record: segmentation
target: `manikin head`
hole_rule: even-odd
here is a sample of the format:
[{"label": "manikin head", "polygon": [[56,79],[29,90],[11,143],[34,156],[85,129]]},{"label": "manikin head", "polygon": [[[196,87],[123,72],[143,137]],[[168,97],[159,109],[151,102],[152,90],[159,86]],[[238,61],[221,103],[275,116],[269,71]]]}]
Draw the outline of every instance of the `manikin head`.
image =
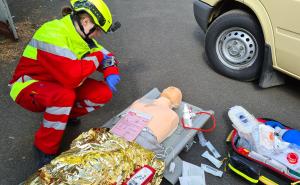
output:
[{"label": "manikin head", "polygon": [[163,90],[163,92],[162,92],[160,97],[164,97],[168,99],[171,103],[171,107],[174,108],[178,108],[181,103],[182,99],[182,95],[181,90],[175,87],[171,86]]}]

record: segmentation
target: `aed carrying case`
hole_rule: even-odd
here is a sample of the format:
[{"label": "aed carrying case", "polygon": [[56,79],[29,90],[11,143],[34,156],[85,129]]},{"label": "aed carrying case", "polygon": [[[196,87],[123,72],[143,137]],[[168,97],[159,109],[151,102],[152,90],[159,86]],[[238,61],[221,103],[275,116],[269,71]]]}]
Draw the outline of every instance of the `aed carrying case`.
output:
[{"label": "aed carrying case", "polygon": [[[237,145],[238,141],[241,139],[236,129],[233,129],[228,136],[226,140],[227,145],[228,149],[228,158],[226,166],[226,170],[227,170],[243,178],[249,182],[255,184],[260,183],[269,185],[284,184],[296,184],[300,183],[300,174],[297,172],[290,169],[286,171],[282,171],[282,169],[272,166],[261,160],[259,160],[249,156],[249,151],[243,148],[239,148]],[[259,118],[258,121],[262,123],[266,121],[276,121],[276,120],[265,118]],[[277,181],[279,180],[281,182],[273,182],[274,178]],[[286,128],[291,128],[285,125],[284,125]]]}]

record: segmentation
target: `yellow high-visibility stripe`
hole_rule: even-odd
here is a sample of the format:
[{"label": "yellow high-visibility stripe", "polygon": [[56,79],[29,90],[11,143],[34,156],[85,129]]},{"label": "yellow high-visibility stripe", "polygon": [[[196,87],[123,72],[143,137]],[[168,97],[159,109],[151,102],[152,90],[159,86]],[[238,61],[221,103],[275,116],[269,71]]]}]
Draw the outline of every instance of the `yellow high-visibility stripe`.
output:
[{"label": "yellow high-visibility stripe", "polygon": [[234,130],[232,130],[228,136],[227,135],[226,142],[231,142],[232,137]]},{"label": "yellow high-visibility stripe", "polygon": [[33,41],[28,44],[34,46],[40,50],[44,51],[60,56],[66,57],[74,60],[82,58],[83,55],[89,52],[90,54],[90,49],[88,45],[85,41],[76,30],[71,19],[70,15],[68,15],[59,20],[53,20],[46,23],[39,28],[36,32],[33,37]]},{"label": "yellow high-visibility stripe", "polygon": [[30,45],[27,45],[23,53],[23,56],[31,59],[36,60],[37,58],[37,48],[34,47]]},{"label": "yellow high-visibility stripe", "polygon": [[300,184],[300,181],[296,181],[296,182],[291,183],[291,185],[295,185]]},{"label": "yellow high-visibility stripe", "polygon": [[16,82],[12,85],[10,93],[11,98],[15,101],[20,92],[25,88],[35,82],[37,82],[37,80],[28,80],[30,81],[22,82]]},{"label": "yellow high-visibility stripe", "polygon": [[259,178],[259,182],[260,181],[265,184],[268,185],[279,185],[279,184],[264,176],[260,176]]},{"label": "yellow high-visibility stripe", "polygon": [[228,165],[230,169],[234,171],[236,173],[244,178],[249,181],[256,184],[257,183],[260,181],[258,179],[254,179],[250,177],[242,172],[235,168],[229,163]]}]

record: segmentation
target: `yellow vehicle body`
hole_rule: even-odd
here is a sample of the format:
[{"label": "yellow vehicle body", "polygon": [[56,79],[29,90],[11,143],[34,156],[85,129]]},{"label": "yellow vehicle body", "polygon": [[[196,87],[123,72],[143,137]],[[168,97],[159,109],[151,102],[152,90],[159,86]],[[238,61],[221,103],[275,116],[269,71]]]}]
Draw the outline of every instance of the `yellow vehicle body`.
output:
[{"label": "yellow vehicle body", "polygon": [[[231,4],[238,3],[242,3],[246,8],[251,10],[251,12],[258,20],[263,32],[265,43],[269,45],[271,49],[272,54],[273,68],[282,72],[297,79],[300,79],[300,20],[299,22],[300,14],[300,1],[296,0],[286,0],[282,1],[278,0],[232,0],[228,1],[220,0],[200,0],[213,8],[209,16],[208,23],[209,24],[218,16],[221,14],[218,11],[218,4],[230,2]],[[229,9],[231,7],[226,7]]]}]

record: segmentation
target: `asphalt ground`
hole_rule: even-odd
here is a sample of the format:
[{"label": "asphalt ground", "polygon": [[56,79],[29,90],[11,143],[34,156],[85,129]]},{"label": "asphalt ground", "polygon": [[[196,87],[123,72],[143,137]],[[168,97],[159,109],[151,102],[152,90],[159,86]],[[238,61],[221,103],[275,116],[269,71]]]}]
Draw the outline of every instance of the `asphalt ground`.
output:
[{"label": "asphalt ground", "polygon": [[[169,86],[177,86],[183,91],[183,100],[206,110],[214,110],[216,114],[217,126],[214,132],[205,135],[221,153],[222,157],[226,156],[225,138],[232,128],[227,115],[228,109],[235,105],[241,105],[257,117],[266,117],[276,119],[292,127],[299,129],[300,111],[299,81],[288,78],[287,85],[265,89],[261,89],[253,82],[246,83],[229,79],[218,74],[211,69],[207,63],[203,48],[204,42],[204,34],[200,29],[195,20],[193,14],[192,0],[183,1],[175,0],[116,0],[108,2],[115,20],[119,20],[122,24],[122,28],[113,34],[103,36],[101,43],[109,50],[113,51],[121,63],[120,66],[122,79],[117,92],[110,103],[100,110],[94,112],[82,118],[82,124],[76,127],[67,127],[61,150],[66,150],[73,139],[82,132],[94,127],[100,127],[108,120],[124,109],[137,99],[156,86],[161,90]],[[1,102],[0,115],[0,158],[1,162],[0,169],[0,185],[7,185],[18,184],[36,171],[36,160],[32,146],[34,134],[43,115],[26,111],[17,105],[10,99],[7,84],[16,65],[18,60],[8,61],[2,57],[0,65],[1,84],[0,93]],[[60,17],[60,8],[68,1],[56,0],[7,0],[16,23],[28,20],[33,24],[38,25],[47,20]],[[203,163],[210,164],[207,160],[202,158],[201,154],[206,150],[196,143],[189,152],[180,155],[183,159],[196,165]],[[206,173],[206,184],[210,185],[221,184],[248,184],[244,181],[226,172],[221,179]],[[98,74],[94,74],[94,78],[100,78]],[[165,180],[162,184],[168,185]],[[1,47],[0,52],[5,52]],[[285,184],[282,180],[281,184]]]}]

